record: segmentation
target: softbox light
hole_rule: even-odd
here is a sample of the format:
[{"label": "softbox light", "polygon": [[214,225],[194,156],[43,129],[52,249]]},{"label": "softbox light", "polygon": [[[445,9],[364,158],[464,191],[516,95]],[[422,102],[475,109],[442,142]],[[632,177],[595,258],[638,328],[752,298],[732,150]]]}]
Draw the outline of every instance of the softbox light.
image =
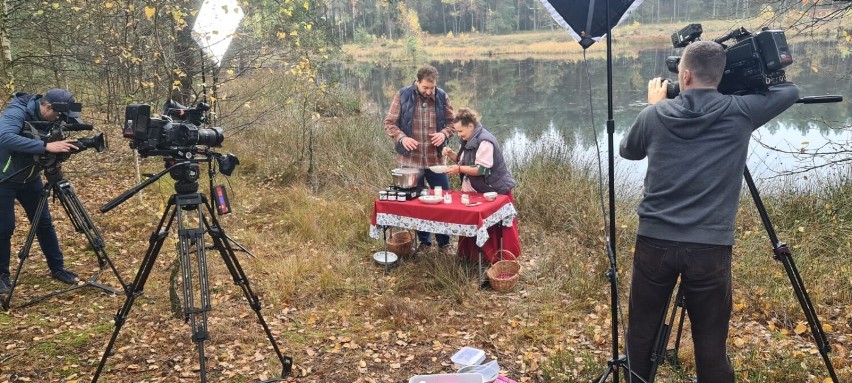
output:
[{"label": "softbox light", "polygon": [[[643,0],[540,0],[551,16],[557,23],[568,31],[577,42],[585,49],[594,43],[601,40],[610,30],[626,20],[630,13],[641,4]],[[607,20],[607,6],[609,2],[609,18]]]}]

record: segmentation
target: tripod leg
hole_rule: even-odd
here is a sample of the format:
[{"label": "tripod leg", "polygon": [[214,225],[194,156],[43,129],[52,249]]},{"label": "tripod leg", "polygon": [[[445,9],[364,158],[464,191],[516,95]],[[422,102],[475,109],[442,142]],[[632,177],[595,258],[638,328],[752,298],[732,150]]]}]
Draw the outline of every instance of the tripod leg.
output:
[{"label": "tripod leg", "polygon": [[677,334],[675,340],[674,349],[666,351],[666,360],[676,369],[680,369],[681,365],[678,357],[680,342],[682,338],[682,334],[684,326],[685,316],[686,312],[685,305],[685,297],[681,295],[681,297],[676,302],[677,307],[679,307],[680,311],[680,315]]},{"label": "tripod leg", "polygon": [[[210,204],[205,199],[205,205],[211,219],[202,221],[210,233],[215,246],[218,250],[236,285],[240,286],[249,305],[255,313],[282,367],[281,380],[290,375],[292,369],[293,357],[283,355],[269,327],[261,313],[261,305],[259,299],[251,289],[249,280],[229,243],[226,239],[227,237],[216,219]],[[281,379],[277,379],[271,381],[276,381]]]},{"label": "tripod leg", "polygon": [[64,210],[71,221],[76,231],[84,234],[97,258],[99,269],[90,279],[83,284],[75,285],[31,300],[21,305],[21,307],[26,307],[40,302],[51,297],[89,286],[98,288],[108,293],[119,295],[121,291],[101,283],[98,280],[106,265],[109,265],[125,292],[129,288],[124,282],[116,268],[106,253],[103,236],[93,222],[91,217],[67,180],[62,179],[51,183],[51,189],[60,202]]},{"label": "tripod leg", "polygon": [[783,263],[797,298],[803,310],[810,327],[813,337],[831,378],[834,383],[839,382],[828,354],[832,349],[829,343],[800,275],[793,261],[791,252],[785,243],[779,241],[761,198],[747,166],[744,170],[744,177],[754,201],[771,243],[775,259]]},{"label": "tripod leg", "polygon": [[18,254],[19,262],[12,280],[10,288],[6,296],[6,298],[2,303],[3,310],[8,310],[10,306],[10,302],[25,261],[29,256],[32,245],[35,238],[43,211],[47,208],[47,202],[52,189],[53,183],[48,183],[44,188],[36,210],[30,222],[31,226],[24,245]]},{"label": "tripod leg", "polygon": [[[99,272],[89,280],[89,283],[98,287],[104,286],[96,283],[98,277],[105,266],[109,266],[121,285],[123,290],[127,290],[127,286],[121,276],[117,269],[107,254],[105,248],[105,242],[100,231],[94,223],[90,215],[76,194],[70,183],[66,180],[59,181],[55,188],[55,195],[57,195],[64,209],[74,225],[76,231],[84,234],[91,246],[97,258],[99,267]],[[105,290],[118,294],[113,288],[106,288]]]},{"label": "tripod leg", "polygon": [[[169,202],[163,215],[157,227],[149,239],[149,245],[136,276],[130,288],[125,290],[126,300],[115,316],[115,329],[109,341],[92,379],[92,383],[96,383],[105,365],[107,359],[110,355],[118,335],[128,316],[133,304],[138,296],[142,295],[144,290],[144,286],[156,261],[158,255],[170,228],[173,223],[177,209],[168,212],[174,208],[174,197]],[[168,223],[165,222],[168,216]]]},{"label": "tripod leg", "polygon": [[[668,321],[662,319],[654,342],[655,345],[651,357],[651,365],[650,382],[654,382],[658,367],[665,362],[666,351],[670,337],[672,328],[678,309],[677,303],[682,296],[682,289],[679,285],[676,295],[675,293],[675,303],[672,308]],[[669,306],[667,305],[664,309],[662,318],[669,312]],[[671,302],[671,296],[670,294],[666,302]]]},{"label": "tripod leg", "polygon": [[[206,360],[204,350],[204,343],[209,337],[207,325],[207,314],[211,309],[208,282],[206,251],[204,244],[204,231],[203,227],[188,228],[184,227],[183,206],[193,205],[198,197],[197,193],[189,198],[178,196],[178,228],[179,238],[178,249],[180,258],[182,275],[182,289],[184,305],[184,318],[190,325],[192,329],[192,341],[196,343],[199,359],[199,365],[202,383],[206,381]],[[197,278],[199,293],[200,306],[196,307],[194,290],[195,282],[193,276],[191,249],[194,244],[196,252]],[[201,227],[204,218],[201,209],[196,204],[197,221]]]},{"label": "tripod leg", "polygon": [[834,383],[839,382],[828,354],[831,350],[831,347],[812,303],[796,266],[793,260],[792,255],[786,245],[782,244],[783,245],[775,249],[776,257],[784,266],[792,285],[797,298],[803,310],[818,349],[831,378]]}]

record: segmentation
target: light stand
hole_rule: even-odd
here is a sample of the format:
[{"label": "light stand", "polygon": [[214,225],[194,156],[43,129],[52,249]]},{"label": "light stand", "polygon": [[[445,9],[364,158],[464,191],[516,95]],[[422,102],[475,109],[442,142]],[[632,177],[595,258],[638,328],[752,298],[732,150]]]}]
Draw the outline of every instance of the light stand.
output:
[{"label": "light stand", "polygon": [[608,145],[609,217],[607,250],[610,266],[607,274],[610,284],[613,346],[612,347],[612,357],[608,362],[607,369],[600,378],[600,382],[604,382],[612,374],[615,383],[619,381],[619,369],[628,370],[628,381],[644,381],[629,372],[629,363],[626,356],[619,355],[618,323],[619,303],[616,252],[615,194],[614,149],[614,133],[615,129],[613,113],[612,48],[611,29],[626,19],[627,15],[637,8],[643,0],[602,0],[605,10],[600,7],[601,0],[577,1],[551,0],[539,0],[557,23],[570,32],[573,38],[578,41],[584,50],[605,35],[607,43],[607,96],[608,110],[607,127]]},{"label": "light stand", "polygon": [[[606,36],[607,100],[607,115],[608,179],[609,219],[609,236],[607,246],[607,253],[610,263],[610,267],[606,274],[610,284],[611,325],[612,337],[612,353],[611,358],[607,363],[607,368],[598,381],[605,382],[609,376],[613,375],[613,382],[619,383],[619,369],[624,369],[631,383],[634,379],[644,382],[641,378],[633,376],[630,372],[628,358],[624,355],[620,355],[619,348],[619,326],[618,313],[619,303],[616,249],[616,231],[615,212],[614,137],[615,126],[614,121],[613,103],[612,56],[611,32],[607,32]],[[609,0],[607,4],[606,19],[610,21],[610,11]],[[609,23],[606,30],[610,30]]]}]

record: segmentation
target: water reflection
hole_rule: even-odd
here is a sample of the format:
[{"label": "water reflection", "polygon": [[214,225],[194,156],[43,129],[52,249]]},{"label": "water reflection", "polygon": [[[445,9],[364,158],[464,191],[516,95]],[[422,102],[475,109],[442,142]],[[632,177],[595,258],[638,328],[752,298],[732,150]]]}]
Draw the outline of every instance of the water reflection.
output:
[{"label": "water reflection", "polygon": [[[606,66],[604,60],[591,60],[587,63],[537,60],[509,61],[480,60],[434,63],[440,74],[438,85],[447,91],[455,108],[469,105],[481,113],[485,126],[498,137],[515,157],[523,157],[527,150],[538,150],[545,145],[564,145],[577,155],[596,155],[598,145],[606,158],[606,117],[607,113]],[[803,96],[833,94],[843,95],[847,100],[841,103],[805,105],[797,104],[761,129],[752,144],[749,166],[757,179],[770,177],[774,172],[793,169],[800,164],[792,156],[768,150],[766,146],[794,148],[806,141],[811,148],[826,144],[831,140],[849,139],[849,133],[837,133],[832,127],[848,126],[852,113],[852,105],[847,98],[852,92],[851,76],[837,77],[851,67],[850,58],[838,55],[836,49],[826,49],[824,43],[792,45],[794,64],[786,68],[789,78],[801,87]],[[645,104],[648,79],[654,77],[676,77],[667,71],[664,60],[667,56],[679,53],[669,49],[657,49],[615,57],[613,63],[615,146]],[[416,64],[402,63],[385,66],[362,63],[340,69],[339,77],[351,87],[362,91],[373,104],[377,120],[383,117],[395,92],[401,87],[411,83],[416,71]],[[643,162],[619,161],[616,165],[634,169],[624,176],[631,182],[641,183],[644,173]]]}]

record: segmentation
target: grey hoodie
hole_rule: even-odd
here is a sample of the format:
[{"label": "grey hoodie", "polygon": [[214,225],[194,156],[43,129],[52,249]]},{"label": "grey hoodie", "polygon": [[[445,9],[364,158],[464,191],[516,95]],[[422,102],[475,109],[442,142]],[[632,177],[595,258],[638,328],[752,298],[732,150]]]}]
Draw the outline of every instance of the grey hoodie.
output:
[{"label": "grey hoodie", "polygon": [[734,222],[737,210],[750,137],[753,131],[787,109],[799,99],[799,88],[791,82],[772,87],[762,94],[736,95],[724,95],[713,89],[688,89],[673,99],[663,100],[642,110],[630,130],[620,143],[620,155],[625,159],[640,160],[648,156],[648,167],[644,184],[644,197],[637,210],[639,221],[638,235],[667,240],[722,245],[734,245]]}]

